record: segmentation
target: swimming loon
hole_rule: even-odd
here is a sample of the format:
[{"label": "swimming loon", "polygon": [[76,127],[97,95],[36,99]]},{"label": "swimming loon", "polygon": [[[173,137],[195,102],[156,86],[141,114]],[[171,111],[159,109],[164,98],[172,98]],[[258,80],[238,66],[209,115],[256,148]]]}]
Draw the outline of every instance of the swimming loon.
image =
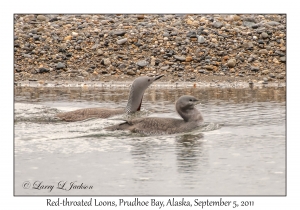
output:
[{"label": "swimming loon", "polygon": [[153,135],[170,134],[185,132],[188,132],[200,126],[203,122],[203,118],[201,114],[195,107],[195,105],[200,104],[199,100],[192,96],[185,95],[180,97],[177,101],[175,105],[177,113],[182,117],[182,119],[153,117],[132,119],[120,124],[107,127],[105,129],[110,131],[119,130],[128,130],[132,132],[145,134],[148,135],[155,134]]},{"label": "swimming loon", "polygon": [[144,76],[136,78],[131,86],[131,88],[127,105],[125,109],[123,108],[99,108],[101,107],[93,108],[86,108],[67,112],[59,113],[55,116],[62,120],[70,122],[77,121],[79,121],[91,118],[108,118],[112,116],[127,113],[133,113],[140,110],[142,102],[142,100],[145,90],[155,81],[159,79],[165,75],[160,75],[158,76],[152,77]]}]

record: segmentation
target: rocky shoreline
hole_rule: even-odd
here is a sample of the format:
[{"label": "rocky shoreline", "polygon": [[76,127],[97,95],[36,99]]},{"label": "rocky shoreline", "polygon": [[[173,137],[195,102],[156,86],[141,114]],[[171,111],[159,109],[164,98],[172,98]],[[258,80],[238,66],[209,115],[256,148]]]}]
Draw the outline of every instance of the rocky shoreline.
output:
[{"label": "rocky shoreline", "polygon": [[62,15],[50,14],[14,14],[14,74],[15,84],[26,84],[30,82],[42,85],[78,82],[97,82],[130,81],[141,75],[150,75],[165,74],[161,82],[175,83],[183,81],[193,83],[206,82],[207,84],[224,82],[230,84],[239,82],[244,83],[268,85],[281,85],[286,83],[286,14],[270,14],[264,15],[252,14],[230,15],[207,14],[203,15],[187,14],[158,14],[117,14],[113,15],[107,14]]}]

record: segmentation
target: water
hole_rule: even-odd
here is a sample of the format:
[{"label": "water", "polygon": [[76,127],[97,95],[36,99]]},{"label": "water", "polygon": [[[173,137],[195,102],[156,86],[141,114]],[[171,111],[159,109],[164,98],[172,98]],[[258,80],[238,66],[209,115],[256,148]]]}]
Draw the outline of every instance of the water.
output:
[{"label": "water", "polygon": [[[286,113],[286,88],[235,89],[217,88],[151,88],[146,91],[143,101],[142,116],[180,117],[175,113],[174,104],[177,98],[185,94],[190,94],[200,99],[202,104],[196,105],[203,115],[207,127],[185,134],[158,136],[140,136],[126,132],[109,132],[102,129],[107,126],[122,122],[119,116],[108,119],[96,119],[69,123],[57,121],[53,117],[58,111],[68,111],[86,107],[126,107],[128,88],[57,88],[15,87],[15,136],[14,140],[15,152],[15,195],[285,195],[286,175],[285,165],[286,161],[286,144],[285,131]],[[69,189],[73,182],[78,186],[82,184],[87,189]]]}]

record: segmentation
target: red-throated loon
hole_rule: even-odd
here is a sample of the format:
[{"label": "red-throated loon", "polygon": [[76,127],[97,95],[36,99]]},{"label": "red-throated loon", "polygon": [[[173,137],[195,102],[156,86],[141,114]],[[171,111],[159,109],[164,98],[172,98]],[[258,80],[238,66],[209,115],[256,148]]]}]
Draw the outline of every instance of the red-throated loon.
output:
[{"label": "red-throated loon", "polygon": [[146,89],[155,81],[163,77],[163,75],[159,75],[159,76],[152,77],[144,76],[136,78],[133,82],[130,92],[128,102],[126,108],[114,108],[116,109],[110,108],[86,108],[68,112],[60,113],[59,113],[55,116],[59,118],[62,120],[71,122],[75,121],[79,121],[92,118],[108,118],[112,116],[127,113],[133,113],[137,111],[140,111],[143,96]]},{"label": "red-throated loon", "polygon": [[120,124],[107,127],[105,129],[110,131],[119,130],[130,130],[131,132],[140,133],[148,135],[174,134],[175,133],[187,132],[191,131],[199,126],[203,123],[203,118],[201,114],[195,107],[195,105],[200,103],[199,100],[192,96],[185,95],[180,97],[177,101],[175,106],[177,112],[183,119],[153,117],[132,119]]}]

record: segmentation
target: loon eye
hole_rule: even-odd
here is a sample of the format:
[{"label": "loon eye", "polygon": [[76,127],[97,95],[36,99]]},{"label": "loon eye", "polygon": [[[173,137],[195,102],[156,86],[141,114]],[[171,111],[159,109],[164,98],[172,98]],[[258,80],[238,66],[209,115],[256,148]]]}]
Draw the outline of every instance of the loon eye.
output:
[{"label": "loon eye", "polygon": [[150,82],[150,79],[148,79],[148,82]]}]

